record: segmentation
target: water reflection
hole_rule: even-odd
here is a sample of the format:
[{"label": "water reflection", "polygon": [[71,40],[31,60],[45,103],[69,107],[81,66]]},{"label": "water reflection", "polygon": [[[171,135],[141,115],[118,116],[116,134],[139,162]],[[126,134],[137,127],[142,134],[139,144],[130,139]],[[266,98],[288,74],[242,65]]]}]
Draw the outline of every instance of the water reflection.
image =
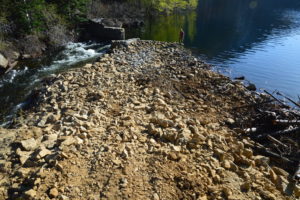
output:
[{"label": "water reflection", "polygon": [[293,25],[293,21],[290,20],[283,16],[283,11],[289,7],[290,3],[277,0],[266,0],[262,1],[240,0],[205,0],[199,2],[199,6],[197,12],[197,21],[195,25],[198,33],[195,39],[191,40],[187,37],[186,46],[193,47],[202,50],[200,51],[210,58],[217,56],[221,56],[225,57],[229,56],[233,57],[237,56],[233,54],[229,55],[228,53],[223,55],[222,53],[227,51],[240,53],[252,48],[259,43],[271,37],[276,37],[273,33],[275,28],[279,34],[286,29],[288,29]]},{"label": "water reflection", "polygon": [[300,61],[298,54],[300,50],[300,0],[204,0],[200,0],[196,11],[187,13],[170,16],[162,16],[148,19],[144,28],[129,32],[129,37],[136,36],[146,39],[165,41],[178,41],[180,27],[183,27],[186,33],[185,42],[185,46],[190,48],[211,63],[224,67],[235,74],[243,74],[251,81],[261,87],[271,90],[278,89],[293,97],[300,93]]},{"label": "water reflection", "polygon": [[167,16],[149,17],[146,22],[146,26],[140,29],[127,30],[127,34],[129,38],[138,36],[142,38],[147,39],[162,41],[174,42],[178,42],[179,38],[179,33],[181,26],[185,30],[186,34],[186,39],[193,40],[196,38],[197,25],[196,27],[197,13],[195,12],[190,12],[183,15],[171,15]]}]

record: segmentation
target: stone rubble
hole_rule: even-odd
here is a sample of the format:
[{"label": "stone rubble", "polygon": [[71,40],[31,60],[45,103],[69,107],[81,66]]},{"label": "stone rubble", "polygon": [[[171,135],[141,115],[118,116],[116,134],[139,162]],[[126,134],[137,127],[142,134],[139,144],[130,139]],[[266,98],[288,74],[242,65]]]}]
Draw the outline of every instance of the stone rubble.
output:
[{"label": "stone rubble", "polygon": [[209,66],[194,57],[178,44],[135,40],[128,43],[117,43],[109,54],[105,54],[95,63],[56,76],[40,93],[37,106],[28,111],[19,128],[11,130],[0,129],[0,143],[9,148],[0,147],[0,174],[1,178],[0,199],[106,199],[192,199],[209,200],[226,199],[230,200],[251,199],[291,199],[300,197],[300,187],[296,185],[292,192],[288,191],[291,180],[288,172],[269,163],[269,158],[256,154],[251,148],[255,143],[231,128],[237,122],[231,107],[243,105],[253,96],[240,82],[232,82],[229,78],[209,70]]}]

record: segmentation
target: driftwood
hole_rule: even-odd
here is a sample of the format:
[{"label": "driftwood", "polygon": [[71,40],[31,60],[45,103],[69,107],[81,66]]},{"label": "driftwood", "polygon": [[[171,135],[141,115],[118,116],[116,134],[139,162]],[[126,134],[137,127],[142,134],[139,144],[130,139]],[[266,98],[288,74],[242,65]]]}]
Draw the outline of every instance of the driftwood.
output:
[{"label": "driftwood", "polygon": [[291,107],[287,105],[277,98],[267,91],[265,89],[264,92],[274,99],[276,101],[282,105],[282,106],[286,108],[290,108]]},{"label": "driftwood", "polygon": [[256,150],[262,154],[266,156],[275,158],[284,162],[287,163],[291,164],[295,164],[296,161],[292,159],[289,159],[274,152],[266,148],[265,147],[258,143],[254,144],[256,145],[249,144],[245,144],[246,147],[249,147],[255,150]]},{"label": "driftwood", "polygon": [[[256,143],[252,145],[252,149],[257,151],[260,154],[272,158],[276,164],[294,174],[294,178],[300,182],[300,161],[299,157],[300,147],[300,103],[285,96],[278,92],[269,93],[268,91],[264,91],[267,95],[267,99],[263,98],[260,98],[260,103],[250,103],[247,105],[243,105],[239,107],[235,107],[234,109],[245,108],[246,112],[245,122],[242,124],[245,131]],[[255,112],[252,112],[254,107]],[[243,110],[239,111],[243,113]]]},{"label": "driftwood", "polygon": [[291,160],[274,152],[265,148],[266,147],[259,146],[255,146],[254,149],[255,149],[261,153],[262,154],[266,156],[272,157],[280,160],[287,163],[291,164],[295,164],[295,161],[293,160]]},{"label": "driftwood", "polygon": [[296,110],[286,110],[284,111],[294,116],[295,117],[300,117],[300,112]]},{"label": "driftwood", "polygon": [[280,141],[273,137],[269,135],[267,135],[267,138],[271,141],[277,144],[286,148],[288,148],[288,146],[284,144]]},{"label": "driftwood", "polygon": [[294,101],[288,97],[284,95],[279,92],[276,93],[281,96],[282,96],[288,100],[299,108],[300,108],[300,104]]},{"label": "driftwood", "polygon": [[300,120],[274,120],[275,125],[276,124],[285,125],[300,125]]},{"label": "driftwood", "polygon": [[300,127],[294,127],[296,128],[291,128],[283,130],[280,130],[272,133],[259,135],[255,138],[258,138],[259,139],[267,137],[268,135],[275,136],[281,135],[290,134],[300,131]]},{"label": "driftwood", "polygon": [[257,103],[254,103],[246,105],[241,106],[233,107],[233,109],[238,109],[243,108],[254,107],[259,106],[265,104],[274,102],[274,100],[268,100],[266,101],[261,102]]}]

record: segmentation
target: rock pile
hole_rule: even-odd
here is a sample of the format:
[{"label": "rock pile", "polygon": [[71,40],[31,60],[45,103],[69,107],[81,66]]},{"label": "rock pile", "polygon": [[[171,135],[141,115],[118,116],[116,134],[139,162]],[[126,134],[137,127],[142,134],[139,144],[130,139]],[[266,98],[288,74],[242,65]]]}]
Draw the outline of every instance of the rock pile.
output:
[{"label": "rock pile", "polygon": [[209,66],[198,60],[177,44],[136,40],[124,45],[115,45],[110,54],[106,54],[93,64],[88,64],[81,68],[57,76],[41,92],[38,106],[27,112],[25,117],[20,121],[21,127],[15,130],[0,130],[1,135],[8,135],[8,144],[12,144],[10,150],[1,154],[1,198],[54,199],[182,199],[237,199],[289,199],[299,195],[300,188],[291,186],[288,173],[282,169],[271,165],[269,158],[255,154],[252,149],[254,142],[238,133],[237,129],[233,129],[237,123],[232,107],[242,105],[256,98],[241,84],[209,70]]}]

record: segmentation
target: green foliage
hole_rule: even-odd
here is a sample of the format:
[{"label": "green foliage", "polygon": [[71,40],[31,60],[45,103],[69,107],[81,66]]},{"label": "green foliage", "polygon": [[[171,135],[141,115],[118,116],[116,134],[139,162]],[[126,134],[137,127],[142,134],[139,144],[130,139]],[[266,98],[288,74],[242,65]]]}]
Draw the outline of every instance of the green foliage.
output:
[{"label": "green foliage", "polygon": [[48,1],[58,6],[57,7],[58,13],[62,16],[73,25],[85,21],[86,19],[87,6],[90,0],[51,0],[53,1]]},{"label": "green foliage", "polygon": [[[0,4],[0,50],[4,50],[5,49],[7,45],[4,40],[6,32],[6,29],[5,28],[8,23],[7,16],[6,17],[6,12],[4,10],[7,8],[4,5]],[[4,1],[4,3],[8,3],[7,1],[5,2],[5,0]]]},{"label": "green foliage", "polygon": [[44,25],[44,19],[42,13],[43,9],[47,6],[44,0],[27,0],[23,1],[17,0],[13,0],[14,7],[10,8],[11,13],[10,16],[14,21],[17,26],[21,31],[26,33],[29,32],[37,32],[41,31],[45,28]]},{"label": "green foliage", "polygon": [[3,39],[1,37],[0,39],[0,51],[3,50],[5,50],[7,46],[7,45]]},{"label": "green foliage", "polygon": [[[74,27],[76,24],[85,20],[86,15],[87,7],[89,0],[1,0],[3,1],[0,5],[0,23],[3,21],[9,21],[13,22],[16,26],[19,33],[38,33],[46,30],[49,25],[49,21],[64,22],[68,21],[68,25]],[[0,32],[1,35],[1,29]]]},{"label": "green foliage", "polygon": [[190,8],[192,9],[196,8],[198,4],[198,0],[128,0],[131,2],[135,2],[139,1],[140,2],[145,6],[158,11],[160,12],[164,12],[168,13],[173,11],[177,9],[186,9]]}]

